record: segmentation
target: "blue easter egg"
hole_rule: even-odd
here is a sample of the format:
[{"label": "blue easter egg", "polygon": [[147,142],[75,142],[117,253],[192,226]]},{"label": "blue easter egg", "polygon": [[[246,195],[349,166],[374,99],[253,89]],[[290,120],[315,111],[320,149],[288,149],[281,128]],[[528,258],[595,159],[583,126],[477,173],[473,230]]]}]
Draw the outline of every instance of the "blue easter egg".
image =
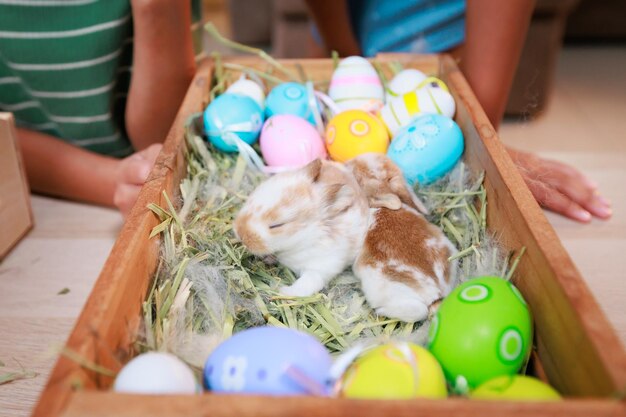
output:
[{"label": "blue easter egg", "polygon": [[[315,126],[315,120],[311,107],[307,90],[305,86],[301,84],[293,82],[288,82],[279,85],[273,88],[267,97],[266,102],[266,117],[268,118],[274,115],[281,114],[291,114],[305,119]],[[317,106],[317,100],[315,105]]]},{"label": "blue easter egg", "polygon": [[204,383],[208,389],[218,392],[281,395],[298,395],[307,394],[326,395],[330,392],[329,377],[332,359],[325,347],[311,335],[292,329],[265,326],[252,328],[239,332],[219,345],[208,358],[204,370]]},{"label": "blue easter egg", "polygon": [[421,184],[427,184],[440,178],[452,169],[460,158],[464,149],[463,135],[460,128],[453,120],[448,117],[436,114],[426,114],[418,117],[398,133],[389,146],[387,154],[401,169],[406,179],[411,185],[417,182]]},{"label": "blue easter egg", "polygon": [[233,133],[245,142],[252,145],[259,137],[263,122],[263,112],[259,105],[250,97],[238,94],[231,94],[227,93],[221,95],[216,98],[209,104],[204,113],[204,125],[206,133],[210,141],[215,147],[224,152],[237,152],[238,148],[233,144],[228,142],[227,131]]}]

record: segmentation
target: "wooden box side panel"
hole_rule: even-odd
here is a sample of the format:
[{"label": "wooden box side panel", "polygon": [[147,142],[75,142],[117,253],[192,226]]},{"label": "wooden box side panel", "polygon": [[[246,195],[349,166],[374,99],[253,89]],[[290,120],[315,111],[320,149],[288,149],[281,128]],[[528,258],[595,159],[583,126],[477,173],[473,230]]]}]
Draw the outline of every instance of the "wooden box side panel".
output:
[{"label": "wooden box side panel", "polygon": [[[208,66],[201,68],[191,85],[153,170],[141,191],[137,201],[124,226],[73,330],[65,346],[79,357],[114,371],[118,371],[132,353],[134,340],[141,318],[141,309],[158,263],[160,239],[148,239],[151,229],[158,224],[158,219],[145,207],[152,202],[167,207],[161,191],[166,192],[170,197],[178,194],[178,185],[186,173],[186,163],[184,155],[184,123],[190,114],[201,111],[202,97],[209,84]],[[74,361],[61,354],[34,411],[32,416],[48,417],[58,415],[65,405],[71,392],[76,389],[107,387],[112,383],[111,378],[84,368]]]},{"label": "wooden box side panel", "polygon": [[391,416],[398,417],[481,417],[488,416],[525,417],[529,416],[546,417],[622,417],[626,411],[624,403],[618,401],[572,400],[561,402],[543,402],[477,401],[455,398],[443,400],[366,400],[328,399],[316,397],[268,397],[229,395],[167,396],[150,396],[128,395],[100,392],[80,392],[75,395],[63,417],[152,417],[156,415],[174,417],[202,416],[221,417],[350,417],[354,416],[367,417]]},{"label": "wooden box side panel", "polygon": [[451,88],[457,104],[457,119],[466,137],[465,159],[475,168],[486,170],[485,185],[488,197],[488,225],[507,247],[517,249],[526,246],[526,251],[519,265],[517,285],[529,303],[536,324],[535,343],[544,369],[551,383],[563,394],[577,396],[607,396],[615,394],[626,386],[626,357],[622,345],[561,244],[555,232],[531,194],[458,68],[448,56],[442,60],[442,76]]},{"label": "wooden box side panel", "polygon": [[13,116],[11,113],[0,113],[0,260],[2,260],[5,256],[33,226],[33,217],[30,202],[30,193],[26,178],[25,171],[18,145]]}]

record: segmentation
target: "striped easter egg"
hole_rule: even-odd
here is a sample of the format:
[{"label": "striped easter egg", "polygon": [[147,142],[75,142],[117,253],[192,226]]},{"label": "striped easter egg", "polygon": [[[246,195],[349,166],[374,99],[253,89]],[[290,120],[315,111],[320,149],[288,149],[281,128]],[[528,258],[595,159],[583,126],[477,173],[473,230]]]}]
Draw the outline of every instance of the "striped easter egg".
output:
[{"label": "striped easter egg", "polygon": [[384,92],[383,87],[379,77],[373,66],[364,58],[356,56],[352,56],[342,60],[334,72],[331,79],[328,94],[336,103],[340,110],[358,109],[365,110],[373,108],[378,108],[383,104]]},{"label": "striped easter egg", "polygon": [[423,88],[394,99],[387,103],[382,109],[380,115],[392,136],[395,136],[398,131],[403,127],[407,126],[415,117],[421,114],[438,114],[453,118],[456,109],[454,98],[449,92],[442,88]]}]

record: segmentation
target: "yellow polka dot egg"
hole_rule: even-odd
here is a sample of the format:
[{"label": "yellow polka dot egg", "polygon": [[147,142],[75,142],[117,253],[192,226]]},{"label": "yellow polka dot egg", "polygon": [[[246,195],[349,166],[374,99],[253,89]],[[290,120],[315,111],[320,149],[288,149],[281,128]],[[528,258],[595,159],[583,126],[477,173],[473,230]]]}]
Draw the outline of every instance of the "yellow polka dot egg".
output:
[{"label": "yellow polka dot egg", "polygon": [[447,394],[445,377],[439,364],[432,354],[425,349],[417,345],[409,343],[393,343],[377,347],[364,353],[353,362],[345,373],[340,383],[339,396],[351,398],[374,399],[446,398]]},{"label": "yellow polka dot egg", "polygon": [[326,147],[331,158],[336,161],[345,162],[363,153],[386,153],[389,143],[389,136],[382,122],[375,116],[367,112],[360,110],[348,110],[338,114],[331,119],[326,129],[325,138]]}]

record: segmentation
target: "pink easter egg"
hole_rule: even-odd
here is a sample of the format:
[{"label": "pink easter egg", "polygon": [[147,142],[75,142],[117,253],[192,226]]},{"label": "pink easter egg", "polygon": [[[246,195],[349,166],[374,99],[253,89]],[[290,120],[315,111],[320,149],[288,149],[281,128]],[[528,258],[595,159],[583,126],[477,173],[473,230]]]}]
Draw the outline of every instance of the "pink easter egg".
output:
[{"label": "pink easter egg", "polygon": [[261,151],[267,165],[274,167],[291,168],[298,168],[307,164],[316,158],[327,159],[327,153],[322,139],[317,130],[306,120],[297,116],[288,114],[282,114],[273,116],[266,120],[261,132],[260,139]]}]

